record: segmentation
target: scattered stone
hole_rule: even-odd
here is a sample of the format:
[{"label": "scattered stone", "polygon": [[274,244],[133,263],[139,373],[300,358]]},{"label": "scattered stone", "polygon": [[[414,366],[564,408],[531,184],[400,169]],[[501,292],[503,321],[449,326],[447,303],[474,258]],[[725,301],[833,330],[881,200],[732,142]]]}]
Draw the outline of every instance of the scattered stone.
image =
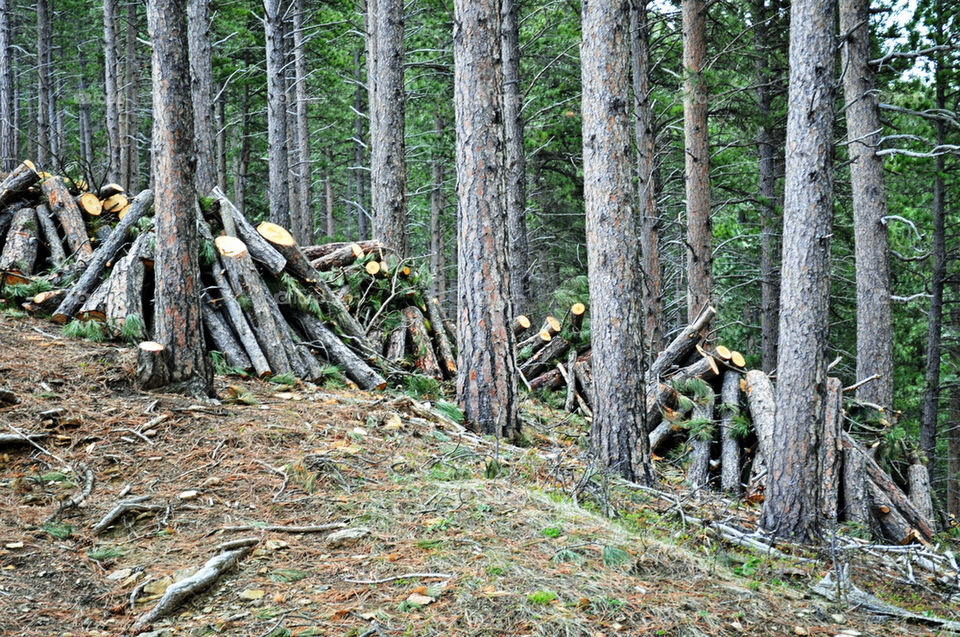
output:
[{"label": "scattered stone", "polygon": [[20,549],[24,547],[24,542],[20,541],[12,542],[5,544],[5,548],[13,550]]},{"label": "scattered stone", "polygon": [[795,635],[804,636],[809,635],[809,631],[804,627],[800,626],[795,626],[793,630],[793,631]]},{"label": "scattered stone", "polygon": [[262,599],[265,595],[265,591],[258,589],[247,589],[239,593],[238,598],[248,601],[252,601]]},{"label": "scattered stone", "polygon": [[411,604],[418,606],[424,606],[429,604],[435,601],[434,598],[418,593],[412,593],[407,599],[406,601]]},{"label": "scattered stone", "polygon": [[328,535],[326,539],[328,548],[342,548],[354,546],[363,538],[370,534],[370,529],[363,527],[354,527],[337,531]]},{"label": "scattered stone", "polygon": [[186,490],[177,495],[180,500],[187,501],[197,499],[199,496],[199,491],[195,490]]},{"label": "scattered stone", "polygon": [[112,572],[106,576],[106,580],[112,581],[123,580],[129,577],[133,573],[132,569],[128,568],[122,568],[124,569],[119,569]]},{"label": "scattered stone", "polygon": [[842,614],[836,613],[838,614],[833,614],[830,616],[833,622],[839,624],[843,624],[846,620],[844,615]]}]

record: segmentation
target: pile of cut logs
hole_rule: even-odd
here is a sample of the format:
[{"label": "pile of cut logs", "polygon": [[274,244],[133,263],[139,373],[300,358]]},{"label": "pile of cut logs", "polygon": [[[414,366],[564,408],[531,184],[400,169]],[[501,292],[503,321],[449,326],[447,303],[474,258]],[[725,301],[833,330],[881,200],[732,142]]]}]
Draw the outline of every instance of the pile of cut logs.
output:
[{"label": "pile of cut logs", "polygon": [[[721,345],[705,346],[704,337],[716,312],[708,307],[694,322],[683,329],[651,363],[646,374],[646,415],[651,449],[655,454],[675,450],[683,453],[688,480],[694,489],[716,489],[757,502],[762,501],[768,460],[776,443],[774,430],[775,400],[774,381],[761,370],[747,370],[744,356]],[[928,473],[917,455],[910,457],[902,487],[875,459],[876,441],[858,439],[844,428],[844,389],[839,379],[830,376],[827,383],[827,405],[820,446],[822,516],[825,520],[851,522],[897,543],[926,542],[932,538],[935,526]],[[517,348],[533,347],[535,352],[521,367],[530,389],[566,391],[565,410],[578,411],[589,417],[592,403],[591,358],[589,347],[580,352],[556,336],[560,323],[549,317],[540,333],[520,343]],[[557,340],[563,341],[549,354],[544,354]],[[518,333],[527,329],[517,324]]]},{"label": "pile of cut logs", "polygon": [[[286,229],[266,221],[255,228],[219,189],[214,189],[208,198],[198,201],[200,236],[203,321],[210,349],[219,352],[230,369],[260,376],[288,374],[304,380],[320,380],[330,372],[320,361],[334,364],[361,389],[383,389],[389,377],[415,371],[438,379],[454,377],[456,371],[455,340],[439,303],[425,294],[422,278],[407,264],[397,262],[376,242],[299,247]],[[7,303],[19,299],[25,309],[61,324],[76,321],[99,323],[109,336],[140,342],[142,361],[162,357],[163,347],[152,341],[153,194],[148,189],[129,199],[121,186],[110,184],[93,193],[77,180],[39,173],[29,160],[3,178],[0,188],[0,293]],[[146,368],[139,375],[145,389],[161,380]],[[354,299],[351,290],[360,288],[365,293]]]}]

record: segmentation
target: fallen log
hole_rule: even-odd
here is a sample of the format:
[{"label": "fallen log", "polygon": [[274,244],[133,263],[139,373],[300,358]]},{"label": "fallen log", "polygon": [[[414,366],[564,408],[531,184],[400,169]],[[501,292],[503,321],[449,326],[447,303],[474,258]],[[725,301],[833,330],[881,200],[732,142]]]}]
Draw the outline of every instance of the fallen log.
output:
[{"label": "fallen log", "polygon": [[391,332],[387,341],[385,356],[390,363],[401,364],[404,360],[406,348],[407,332],[405,325],[400,325]]},{"label": "fallen log", "polygon": [[[564,385],[564,381],[559,371],[554,368],[533,379],[529,379],[530,390],[534,391],[543,389],[548,390],[554,390],[558,389]],[[591,358],[591,351],[589,350],[577,357],[578,363]]]},{"label": "fallen log", "polygon": [[71,253],[77,256],[78,261],[86,263],[90,260],[93,252],[84,221],[80,211],[61,177],[53,176],[44,181],[41,186],[43,193],[47,196],[51,212],[57,216],[64,233],[66,243]]},{"label": "fallen log", "polygon": [[843,491],[845,504],[844,509],[840,511],[841,517],[845,522],[853,523],[868,531],[871,526],[870,502],[867,488],[866,465],[866,456],[851,448],[844,448],[842,452],[843,462]]},{"label": "fallen log", "polygon": [[577,353],[575,349],[571,348],[568,352],[567,362],[565,370],[558,365],[558,369],[563,376],[566,371],[565,378],[567,389],[564,406],[564,410],[569,413],[573,413],[577,407],[576,396],[577,398],[576,385],[575,367],[577,363]]},{"label": "fallen log", "polygon": [[253,259],[260,263],[273,275],[279,275],[286,266],[286,259],[258,233],[252,225],[217,186],[209,194],[219,206],[219,213],[234,224],[236,237],[242,240],[247,247],[247,250]]},{"label": "fallen log", "polygon": [[438,299],[434,297],[427,300],[427,313],[434,336],[437,358],[444,375],[448,378],[454,378],[457,372],[456,357],[454,350],[444,325],[440,304]]},{"label": "fallen log", "polygon": [[66,254],[64,250],[63,245],[50,214],[49,210],[45,204],[36,207],[36,214],[44,239],[44,243],[49,253],[49,257],[51,262],[54,266],[58,266],[66,260]]},{"label": "fallen log", "polygon": [[751,473],[751,486],[754,487],[769,465],[774,442],[774,424],[776,409],[774,386],[766,374],[758,370],[752,370],[747,373],[744,381],[747,401],[755,431],[758,439],[758,448]]},{"label": "fallen log", "polygon": [[688,469],[688,478],[693,488],[698,489],[707,487],[709,483],[710,455],[712,441],[715,395],[713,391],[709,389],[709,395],[705,398],[695,401],[690,422],[696,424],[696,429],[690,432],[691,459]]},{"label": "fallen log", "polygon": [[407,329],[413,365],[419,373],[439,380],[443,378],[443,374],[441,370],[429,335],[425,325],[425,319],[421,311],[413,306],[407,306],[400,311]]},{"label": "fallen log", "polygon": [[348,266],[354,263],[366,254],[363,248],[358,243],[350,243],[324,256],[311,260],[311,265],[316,269],[321,272]]},{"label": "fallen log", "polygon": [[25,160],[10,173],[0,184],[0,207],[11,201],[19,194],[25,191],[38,181],[40,177],[36,170],[35,166],[30,160]]},{"label": "fallen log", "polygon": [[[672,385],[660,382],[652,386],[648,386],[646,396],[647,422],[651,451],[656,451],[674,429],[674,423],[664,419],[662,409],[675,407],[678,402],[678,392]],[[670,379],[671,383],[680,384],[691,378],[712,379],[713,371],[707,359],[701,359],[680,370]]]},{"label": "fallen log", "polygon": [[66,294],[66,290],[62,289],[57,289],[36,294],[29,302],[23,304],[24,308],[28,311],[33,313],[48,314],[54,311]]},{"label": "fallen log", "polygon": [[226,320],[217,309],[209,296],[204,294],[201,305],[203,323],[216,350],[222,354],[227,365],[231,367],[246,370],[252,369],[252,364],[243,346],[237,339],[229,327]]},{"label": "fallen log", "polygon": [[129,205],[129,201],[125,194],[121,193],[117,193],[100,201],[102,212],[116,214],[118,214],[122,211]]},{"label": "fallen log", "polygon": [[572,305],[568,311],[565,322],[571,334],[577,334],[580,332],[585,317],[586,307],[583,303],[577,302]]},{"label": "fallen log", "polygon": [[302,312],[297,312],[295,316],[305,335],[311,341],[311,345],[319,351],[325,359],[339,366],[349,378],[363,390],[381,390],[387,387],[387,381],[347,346],[315,316]]},{"label": "fallen log", "polygon": [[332,242],[324,244],[306,246],[302,246],[303,253],[312,261],[322,258],[341,249],[355,245],[359,247],[365,254],[376,251],[384,251],[384,245],[378,240],[373,239],[354,242]]},{"label": "fallen log", "polygon": [[557,336],[546,343],[544,347],[540,348],[526,361],[519,368],[526,378],[536,377],[543,373],[552,367],[555,360],[565,355],[570,346],[569,342],[561,336]]},{"label": "fallen log", "polygon": [[909,498],[915,507],[918,513],[927,523],[931,529],[935,528],[935,518],[931,494],[932,490],[929,474],[926,464],[922,463],[918,458],[914,457],[911,464],[908,468],[907,474],[909,491]]},{"label": "fallen log", "polygon": [[107,199],[112,196],[126,192],[125,191],[124,187],[115,183],[107,183],[101,187],[98,193],[100,199]]},{"label": "fallen log", "polygon": [[721,395],[722,404],[721,429],[721,489],[730,495],[739,496],[742,491],[741,482],[741,466],[740,443],[733,437],[732,432],[735,416],[739,414],[740,376],[736,372],[728,370],[723,373]]},{"label": "fallen log", "polygon": [[[146,337],[143,304],[143,293],[145,274],[143,259],[153,239],[153,232],[140,234],[126,255],[116,262],[109,277],[106,282],[105,317],[107,325],[117,333],[125,331],[128,338],[142,339]],[[138,324],[135,330],[128,325],[130,319]]]},{"label": "fallen log", "polygon": [[27,275],[33,274],[38,252],[37,225],[36,213],[33,207],[24,207],[14,213],[0,257],[0,270]]},{"label": "fallen log", "polygon": [[518,337],[530,328],[531,324],[530,319],[524,315],[520,315],[515,318],[513,326],[513,330],[515,338]]},{"label": "fallen log", "polygon": [[84,192],[77,196],[75,200],[79,209],[90,216],[100,216],[104,211],[104,205],[96,195],[88,192]]},{"label": "fallen log", "polygon": [[662,352],[660,352],[647,371],[646,377],[648,385],[659,381],[660,377],[672,366],[681,362],[690,356],[701,339],[700,334],[714,317],[716,312],[712,306],[708,306],[700,314],[695,321],[681,331]]},{"label": "fallen log", "polygon": [[52,320],[62,324],[67,322],[84,302],[87,296],[96,284],[108,262],[112,260],[120,248],[127,239],[127,233],[142,217],[146,215],[152,206],[154,197],[152,191],[144,190],[135,198],[126,216],[114,228],[108,240],[101,244],[87,261],[84,271],[65,297],[53,314]]}]

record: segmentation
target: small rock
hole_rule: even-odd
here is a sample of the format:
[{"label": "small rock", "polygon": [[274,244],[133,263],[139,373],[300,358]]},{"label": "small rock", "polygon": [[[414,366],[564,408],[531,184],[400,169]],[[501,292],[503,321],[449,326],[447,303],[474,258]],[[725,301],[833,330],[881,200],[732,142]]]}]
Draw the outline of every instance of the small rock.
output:
[{"label": "small rock", "polygon": [[734,621],[730,623],[730,627],[734,630],[738,632],[743,632],[743,626],[740,622],[736,621]]},{"label": "small rock", "polygon": [[838,633],[838,637],[859,637],[863,634],[858,631],[851,628],[847,628],[842,630]]},{"label": "small rock", "polygon": [[797,635],[804,636],[809,635],[809,631],[805,628],[801,626],[795,626],[793,630],[794,634]]},{"label": "small rock", "polygon": [[199,491],[195,490],[186,490],[177,495],[180,500],[187,501],[197,499],[199,496]]},{"label": "small rock", "polygon": [[122,568],[124,569],[119,569],[112,572],[106,577],[107,580],[114,581],[125,579],[129,577],[132,573],[132,569],[128,568]]},{"label": "small rock", "polygon": [[271,550],[279,550],[287,547],[290,545],[286,542],[281,540],[272,539],[266,541],[264,545],[266,549]]},{"label": "small rock", "polygon": [[265,591],[258,589],[248,589],[239,593],[238,598],[245,600],[250,601],[262,599],[265,595]]},{"label": "small rock", "polygon": [[832,614],[830,617],[833,622],[839,624],[843,624],[846,620],[844,615],[838,613],[836,614]]},{"label": "small rock", "polygon": [[20,541],[16,542],[12,542],[5,544],[5,548],[13,550],[14,549],[20,549],[24,547],[24,542]]},{"label": "small rock", "polygon": [[434,598],[418,593],[413,593],[405,600],[409,603],[419,606],[424,606],[429,604],[435,601]]},{"label": "small rock", "polygon": [[205,479],[201,484],[202,487],[207,487],[219,485],[221,481],[220,477],[214,476]]},{"label": "small rock", "polygon": [[342,548],[356,545],[361,539],[370,534],[370,529],[363,527],[356,527],[342,530],[329,534],[326,539],[328,548]]}]

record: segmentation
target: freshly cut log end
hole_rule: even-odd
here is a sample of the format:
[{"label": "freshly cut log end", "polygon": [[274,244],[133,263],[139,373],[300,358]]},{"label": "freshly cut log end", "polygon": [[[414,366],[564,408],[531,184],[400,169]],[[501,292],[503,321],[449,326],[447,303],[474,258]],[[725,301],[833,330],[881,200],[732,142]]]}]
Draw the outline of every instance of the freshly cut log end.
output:
[{"label": "freshly cut log end", "polygon": [[102,201],[102,208],[104,212],[111,213],[118,213],[129,205],[129,199],[123,194],[119,193],[103,200]]},{"label": "freshly cut log end", "polygon": [[729,361],[731,359],[732,353],[730,349],[722,345],[717,345],[715,348],[715,352],[716,356],[725,361]]},{"label": "freshly cut log end", "polygon": [[552,337],[560,333],[562,327],[560,321],[554,317],[548,315],[545,319],[541,332],[547,332]]},{"label": "freshly cut log end", "polygon": [[38,245],[37,234],[37,218],[33,207],[26,207],[17,211],[13,217],[0,258],[0,270],[16,272],[26,275],[32,274],[36,263]]},{"label": "freshly cut log end", "polygon": [[154,389],[168,385],[170,378],[166,349],[162,344],[152,341],[144,341],[138,347],[136,376],[138,385],[145,390]]},{"label": "freshly cut log end", "polygon": [[526,315],[520,315],[515,318],[514,325],[514,335],[518,336],[527,330],[531,327],[531,321]]},{"label": "freshly cut log end", "polygon": [[30,278],[18,272],[10,271],[0,271],[0,288],[9,285],[11,286],[16,285],[26,285],[32,282]]},{"label": "freshly cut log end", "polygon": [[291,233],[285,228],[277,224],[270,222],[262,222],[257,228],[258,233],[271,243],[275,245],[286,246],[295,246],[296,242]]},{"label": "freshly cut log end", "polygon": [[577,302],[572,305],[568,313],[567,323],[573,332],[579,332],[582,326],[585,317],[586,307],[583,303]]},{"label": "freshly cut log end", "polygon": [[376,261],[369,261],[365,266],[365,270],[370,276],[375,276],[381,272],[381,266],[380,262]]},{"label": "freshly cut log end", "polygon": [[126,215],[130,209],[132,205],[127,205],[117,212],[118,221],[119,220],[123,220]]},{"label": "freshly cut log end", "polygon": [[14,198],[17,193],[27,190],[41,178],[34,165],[30,160],[25,160],[0,183],[0,205],[4,204]]},{"label": "freshly cut log end", "polygon": [[225,236],[219,236],[214,240],[215,246],[220,254],[226,257],[239,258],[247,254],[247,246],[243,241],[235,237]]},{"label": "freshly cut log end", "polygon": [[730,351],[730,360],[732,364],[740,368],[746,368],[746,362],[744,356],[740,352],[736,351]]},{"label": "freshly cut log end", "polygon": [[385,277],[389,277],[390,275],[388,265],[386,261],[379,261],[380,270],[380,274]]},{"label": "freshly cut log end", "polygon": [[125,192],[125,190],[121,185],[114,183],[108,183],[101,187],[99,194],[100,199],[107,199],[117,194],[121,194]]},{"label": "freshly cut log end", "polygon": [[33,297],[31,301],[32,311],[46,314],[54,311],[57,307],[66,293],[66,289],[58,289],[56,290],[51,290],[39,293]]},{"label": "freshly cut log end", "polygon": [[77,206],[86,214],[92,216],[100,216],[104,209],[103,203],[101,201],[96,195],[88,192],[83,192],[76,199]]}]

